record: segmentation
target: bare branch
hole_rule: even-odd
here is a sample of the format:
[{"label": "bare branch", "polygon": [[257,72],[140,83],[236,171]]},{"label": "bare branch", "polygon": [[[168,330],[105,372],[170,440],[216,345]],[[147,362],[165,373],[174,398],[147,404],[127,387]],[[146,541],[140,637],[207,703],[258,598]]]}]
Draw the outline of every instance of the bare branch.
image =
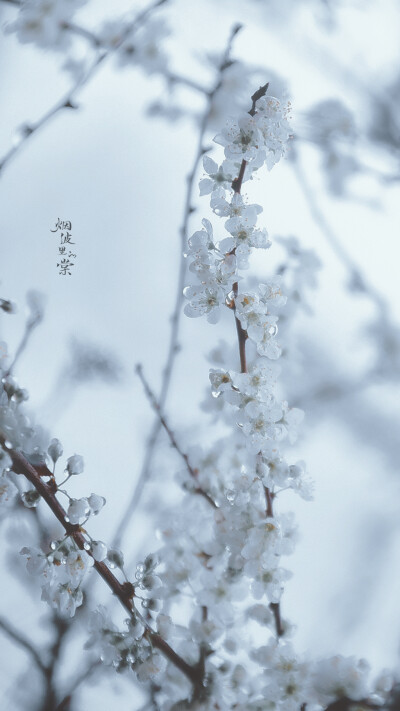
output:
[{"label": "bare branch", "polygon": [[43,317],[41,313],[37,312],[27,319],[23,336],[19,345],[15,353],[15,356],[6,373],[7,376],[11,374],[18,360],[22,354],[25,350],[27,346],[32,333],[42,320]]},{"label": "bare branch", "polygon": [[[153,408],[157,414],[161,424],[164,428],[169,438],[172,445],[183,460],[189,473],[193,479],[197,482],[198,473],[190,464],[188,456],[181,448],[177,441],[162,412],[159,404],[147,381],[144,376],[142,366],[138,364],[136,371],[144,387],[147,396]],[[200,495],[208,501],[214,508],[218,508],[216,503],[206,491],[196,484],[194,492]]]},{"label": "bare branch", "polygon": [[46,668],[42,659],[39,653],[35,648],[30,640],[29,640],[11,624],[1,617],[0,620],[0,629],[19,646],[25,650],[43,674],[46,674]]},{"label": "bare branch", "polygon": [[305,170],[303,170],[300,157],[297,152],[292,162],[294,172],[299,186],[307,203],[310,212],[315,222],[318,226],[322,234],[331,247],[337,257],[347,269],[349,276],[349,285],[360,292],[365,294],[376,306],[380,312],[386,315],[388,314],[388,307],[386,301],[379,292],[372,284],[368,282],[357,264],[341,243],[340,240],[326,219],[324,214],[320,207],[310,184]]}]

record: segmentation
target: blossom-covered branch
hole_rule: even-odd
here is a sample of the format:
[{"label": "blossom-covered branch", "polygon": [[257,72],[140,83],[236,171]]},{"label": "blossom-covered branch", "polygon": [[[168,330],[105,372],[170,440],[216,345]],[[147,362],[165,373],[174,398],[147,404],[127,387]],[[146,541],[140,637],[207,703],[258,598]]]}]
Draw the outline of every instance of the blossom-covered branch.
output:
[{"label": "blossom-covered branch", "polygon": [[[142,627],[140,636],[148,640],[151,646],[161,651],[192,683],[197,685],[201,682],[197,669],[186,663],[168,644],[158,633],[154,632],[134,606],[135,588],[130,582],[120,583],[107,565],[100,558],[99,552],[101,548],[88,541],[85,530],[79,523],[71,522],[82,517],[86,505],[82,500],[70,503],[68,514],[56,498],[57,487],[53,474],[44,464],[34,466],[19,452],[12,448],[9,441],[0,432],[0,444],[11,460],[12,470],[18,474],[23,474],[32,485],[37,493],[46,503],[65,530],[67,537],[73,541],[80,552],[67,551],[67,563],[71,580],[67,581],[63,590],[57,590],[59,597],[58,603],[63,613],[70,609],[74,612],[76,604],[80,604],[81,598],[75,592],[86,570],[93,565],[96,570],[119,600],[128,613],[136,626]],[[37,551],[25,548],[22,552],[27,556],[28,568],[32,573],[43,574],[51,586],[52,581],[48,568],[55,561]],[[64,552],[61,547],[65,539],[52,550]],[[52,590],[47,590],[46,595],[51,595]],[[45,483],[44,477],[49,479],[49,483]],[[114,561],[109,552],[108,559]],[[97,506],[93,501],[93,507]]]}]

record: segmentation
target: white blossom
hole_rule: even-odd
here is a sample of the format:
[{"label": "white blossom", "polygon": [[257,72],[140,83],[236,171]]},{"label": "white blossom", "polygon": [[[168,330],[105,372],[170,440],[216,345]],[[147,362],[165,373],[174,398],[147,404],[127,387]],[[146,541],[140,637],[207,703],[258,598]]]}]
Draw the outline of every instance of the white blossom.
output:
[{"label": "white blossom", "polygon": [[88,502],[90,509],[91,514],[96,515],[101,511],[106,502],[105,498],[96,494],[92,493],[88,498]]},{"label": "white blossom", "polygon": [[81,474],[84,469],[84,461],[81,455],[74,454],[74,455],[68,458],[67,463],[66,470],[70,476],[77,475]]},{"label": "white blossom", "polygon": [[71,499],[67,511],[67,515],[68,519],[71,524],[77,524],[82,522],[82,519],[85,519],[90,513],[90,506],[87,498],[83,498],[79,499]]}]

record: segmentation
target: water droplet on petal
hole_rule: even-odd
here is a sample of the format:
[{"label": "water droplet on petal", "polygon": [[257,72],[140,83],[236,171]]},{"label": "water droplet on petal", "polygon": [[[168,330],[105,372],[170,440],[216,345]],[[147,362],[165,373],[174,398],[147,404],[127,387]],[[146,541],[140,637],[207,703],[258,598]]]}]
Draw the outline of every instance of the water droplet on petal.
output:
[{"label": "water droplet on petal", "polygon": [[138,581],[143,579],[145,571],[145,566],[143,563],[139,563],[138,565],[137,563],[136,569],[135,576]]},{"label": "water droplet on petal", "polygon": [[234,303],[235,293],[232,291],[228,293],[225,299],[225,303],[229,308],[233,308],[234,307]]},{"label": "water droplet on petal", "polygon": [[236,492],[232,490],[228,490],[226,494],[226,497],[229,503],[232,504],[233,504],[236,498]]}]

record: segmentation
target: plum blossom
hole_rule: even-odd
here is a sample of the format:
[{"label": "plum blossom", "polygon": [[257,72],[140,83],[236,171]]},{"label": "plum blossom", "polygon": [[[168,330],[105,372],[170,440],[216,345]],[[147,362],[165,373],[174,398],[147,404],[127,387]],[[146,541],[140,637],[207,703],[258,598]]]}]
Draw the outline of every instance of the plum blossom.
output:
[{"label": "plum blossom", "polygon": [[90,509],[91,514],[96,515],[101,511],[106,502],[105,498],[96,494],[92,493],[88,498],[88,502]]},{"label": "plum blossom", "polygon": [[190,302],[185,305],[184,311],[187,316],[194,317],[198,317],[207,314],[207,320],[211,323],[216,323],[220,317],[220,308],[224,301],[225,296],[221,287],[217,286],[213,287],[204,284],[199,286],[190,286],[185,288],[184,293],[186,299]]},{"label": "plum blossom", "polygon": [[42,589],[42,599],[55,609],[63,616],[73,617],[77,608],[81,605],[83,600],[81,585],[88,571],[93,565],[93,560],[86,551],[79,550],[74,543],[64,538],[61,542],[55,543],[51,546],[51,552],[46,555],[39,549],[25,547],[21,550],[21,554],[27,557],[27,569],[30,574],[39,578]]},{"label": "plum blossom", "polygon": [[240,161],[244,160],[250,162],[256,158],[263,143],[262,135],[258,127],[258,123],[255,117],[246,114],[238,119],[231,118],[227,121],[225,126],[220,133],[215,136],[214,141],[224,147],[225,157],[229,160],[236,161]]},{"label": "plum blossom", "polygon": [[77,524],[82,522],[90,513],[90,506],[87,498],[83,498],[79,499],[71,499],[67,511],[67,515],[68,519],[71,524]]},{"label": "plum blossom", "polygon": [[222,188],[227,190],[230,188],[234,175],[234,166],[226,161],[225,160],[220,167],[210,156],[206,155],[203,158],[203,166],[206,173],[209,177],[201,179],[199,183],[200,195],[208,195]]}]

